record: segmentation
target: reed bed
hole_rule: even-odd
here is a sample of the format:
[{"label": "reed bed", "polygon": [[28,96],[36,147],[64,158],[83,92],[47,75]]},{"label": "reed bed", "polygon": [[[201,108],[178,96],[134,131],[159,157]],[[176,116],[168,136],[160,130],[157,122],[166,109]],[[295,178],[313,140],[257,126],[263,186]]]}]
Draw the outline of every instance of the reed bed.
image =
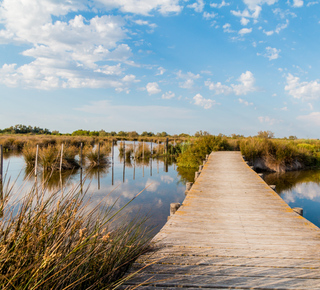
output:
[{"label": "reed bed", "polygon": [[[45,171],[58,170],[60,169],[60,162],[61,164],[61,169],[65,170],[78,168],[80,166],[77,160],[76,161],[76,157],[79,152],[78,148],[74,146],[64,147],[62,157],[62,164],[61,161],[61,147],[58,145],[47,145],[49,146],[39,148],[39,164]],[[28,167],[34,167],[36,158],[36,147],[31,143],[29,143],[23,147],[22,153],[25,161]]]},{"label": "reed bed", "polygon": [[98,148],[92,149],[93,150],[87,152],[85,155],[89,162],[91,168],[98,167],[104,167],[108,165],[109,164],[108,155],[110,154],[111,148],[108,146],[104,146],[99,149]]},{"label": "reed bed", "polygon": [[[93,137],[66,136],[59,136],[37,135],[0,135],[0,145],[3,145],[4,150],[7,151],[18,150],[22,150],[25,146],[29,146],[33,145],[34,147],[39,144],[39,147],[46,147],[50,145],[54,146],[64,144],[67,146],[73,146],[79,148],[81,143],[85,146],[93,146],[97,142],[97,138]],[[106,142],[105,140],[101,142]]]},{"label": "reed bed", "polygon": [[316,141],[294,140],[296,141],[282,140],[275,140],[259,138],[248,138],[241,140],[240,145],[241,152],[250,163],[256,168],[271,171],[281,172],[306,168],[320,166],[320,143]]},{"label": "reed bed", "polygon": [[5,186],[0,208],[2,215],[0,219],[0,286],[1,290],[58,289],[112,289],[123,283],[123,275],[137,257],[149,249],[148,239],[144,227],[144,220],[136,219],[129,223],[114,227],[113,223],[120,214],[122,209],[115,211],[104,202],[92,208],[85,193],[76,187],[63,194],[59,191],[48,193],[44,184],[38,186],[34,186],[24,194],[21,200],[14,201],[12,197],[16,193],[13,186]]}]

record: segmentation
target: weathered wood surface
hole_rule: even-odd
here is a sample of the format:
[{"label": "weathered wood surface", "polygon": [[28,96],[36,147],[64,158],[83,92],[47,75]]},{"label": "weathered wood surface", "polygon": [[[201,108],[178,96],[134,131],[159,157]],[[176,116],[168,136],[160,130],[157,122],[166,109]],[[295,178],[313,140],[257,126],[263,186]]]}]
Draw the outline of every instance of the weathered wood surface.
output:
[{"label": "weathered wood surface", "polygon": [[137,276],[128,281],[128,286],[133,285],[139,289],[170,289],[183,288],[196,289],[200,288],[229,289],[320,289],[320,229],[293,211],[243,160],[239,152],[216,152],[211,154],[200,175],[192,187],[179,210],[170,219],[154,239],[157,249],[154,253],[141,257],[131,271],[142,269]]}]

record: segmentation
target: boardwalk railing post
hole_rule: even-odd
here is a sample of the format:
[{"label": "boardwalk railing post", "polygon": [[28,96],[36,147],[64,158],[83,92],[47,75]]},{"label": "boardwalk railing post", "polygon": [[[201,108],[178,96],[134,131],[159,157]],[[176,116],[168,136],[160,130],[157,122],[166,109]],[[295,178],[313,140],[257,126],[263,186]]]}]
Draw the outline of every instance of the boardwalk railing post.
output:
[{"label": "boardwalk railing post", "polygon": [[199,167],[199,171],[202,171],[203,169],[203,165],[200,165]]},{"label": "boardwalk railing post", "polygon": [[269,185],[270,188],[276,192],[276,185]]},{"label": "boardwalk railing post", "polygon": [[293,208],[292,208],[294,212],[295,212],[301,216],[303,216],[303,208],[297,207]]},{"label": "boardwalk railing post", "polygon": [[195,180],[200,176],[200,172],[195,172]]},{"label": "boardwalk railing post", "polygon": [[187,195],[191,189],[193,184],[193,182],[187,182],[186,184],[186,188],[185,195]]},{"label": "boardwalk railing post", "polygon": [[170,216],[173,216],[180,207],[182,205],[179,203],[171,203],[170,206]]}]

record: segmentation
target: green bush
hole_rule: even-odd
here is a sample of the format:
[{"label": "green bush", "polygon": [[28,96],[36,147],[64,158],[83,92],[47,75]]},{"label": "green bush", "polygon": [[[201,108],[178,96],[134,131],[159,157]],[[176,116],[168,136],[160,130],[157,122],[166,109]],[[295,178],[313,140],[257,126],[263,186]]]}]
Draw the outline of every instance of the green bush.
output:
[{"label": "green bush", "polygon": [[193,143],[189,143],[185,148],[184,146],[184,151],[178,156],[177,161],[178,166],[183,167],[191,167],[195,168],[202,164],[202,162],[205,158],[207,154],[209,154],[213,151],[231,150],[232,149],[228,142],[227,138],[220,136],[207,135],[197,138]]}]

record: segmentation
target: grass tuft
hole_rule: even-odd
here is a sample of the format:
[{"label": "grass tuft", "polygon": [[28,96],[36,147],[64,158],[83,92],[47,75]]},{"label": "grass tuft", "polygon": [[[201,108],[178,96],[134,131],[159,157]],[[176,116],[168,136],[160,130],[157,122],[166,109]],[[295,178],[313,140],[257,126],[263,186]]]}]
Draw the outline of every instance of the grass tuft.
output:
[{"label": "grass tuft", "polygon": [[0,220],[0,284],[2,290],[23,289],[111,289],[113,285],[121,283],[121,277],[138,256],[148,250],[148,240],[145,235],[144,226],[144,221],[136,219],[129,223],[115,228],[112,221],[118,217],[120,210],[114,213],[113,209],[102,204],[94,207],[86,200],[86,195],[81,193],[80,188],[75,188],[63,194],[59,191],[51,193],[46,192],[45,184],[35,186],[24,195],[23,199],[16,202],[12,200],[14,186],[6,188],[1,207],[3,216]]}]

